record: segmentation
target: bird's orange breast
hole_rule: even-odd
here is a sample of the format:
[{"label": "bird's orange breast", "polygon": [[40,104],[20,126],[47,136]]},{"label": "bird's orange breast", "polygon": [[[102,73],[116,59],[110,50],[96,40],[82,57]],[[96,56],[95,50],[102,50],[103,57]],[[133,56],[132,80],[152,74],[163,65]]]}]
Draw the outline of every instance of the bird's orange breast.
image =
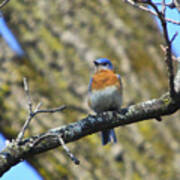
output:
[{"label": "bird's orange breast", "polygon": [[104,88],[108,86],[116,85],[120,87],[119,79],[118,78],[116,74],[111,70],[103,70],[99,71],[93,76],[92,87],[93,90],[99,90]]}]

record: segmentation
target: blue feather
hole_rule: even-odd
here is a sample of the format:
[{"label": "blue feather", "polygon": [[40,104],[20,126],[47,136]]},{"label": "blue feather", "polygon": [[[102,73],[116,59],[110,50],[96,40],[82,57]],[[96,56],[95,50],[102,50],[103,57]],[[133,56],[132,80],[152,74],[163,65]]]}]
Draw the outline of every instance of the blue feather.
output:
[{"label": "blue feather", "polygon": [[105,130],[101,132],[102,136],[102,145],[105,145],[109,142],[111,142],[111,140],[115,143],[117,143],[117,139],[115,133],[113,129],[109,129],[111,130]]},{"label": "blue feather", "polygon": [[112,70],[113,68],[113,66],[110,60],[106,58],[98,58],[100,59],[96,59],[94,62],[95,64],[99,64],[100,65],[105,63],[108,64],[108,69]]},{"label": "blue feather", "polygon": [[92,88],[92,84],[93,78],[91,78],[89,82],[88,88],[88,92],[91,92]]}]

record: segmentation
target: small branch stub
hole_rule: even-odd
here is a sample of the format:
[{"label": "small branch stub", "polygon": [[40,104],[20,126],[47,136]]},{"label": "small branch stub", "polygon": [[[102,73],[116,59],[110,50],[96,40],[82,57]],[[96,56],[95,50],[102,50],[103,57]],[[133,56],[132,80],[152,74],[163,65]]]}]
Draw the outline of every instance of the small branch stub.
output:
[{"label": "small branch stub", "polygon": [[63,140],[62,136],[58,135],[58,137],[59,141],[63,148],[66,153],[75,164],[78,165],[80,164],[80,161],[71,153],[69,149],[65,144],[64,140]]}]

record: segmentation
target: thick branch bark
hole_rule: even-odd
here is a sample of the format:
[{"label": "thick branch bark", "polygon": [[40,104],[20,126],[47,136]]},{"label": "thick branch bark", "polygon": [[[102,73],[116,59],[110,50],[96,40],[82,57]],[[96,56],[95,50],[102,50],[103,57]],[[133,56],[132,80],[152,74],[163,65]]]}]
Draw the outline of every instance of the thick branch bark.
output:
[{"label": "thick branch bark", "polygon": [[158,99],[154,99],[134,105],[122,110],[122,112],[106,112],[96,115],[97,116],[90,115],[83,119],[71,124],[59,127],[58,128],[49,130],[47,133],[42,134],[23,140],[19,143],[15,141],[8,144],[6,148],[0,153],[0,176],[14,165],[23,160],[29,158],[33,155],[44,152],[57,147],[61,145],[60,144],[57,135],[61,135],[65,143],[75,141],[83,137],[96,132],[120,126],[137,122],[154,118],[158,118],[162,116],[171,114],[177,111],[180,107],[180,98],[176,96],[176,101],[172,100],[168,92]]}]

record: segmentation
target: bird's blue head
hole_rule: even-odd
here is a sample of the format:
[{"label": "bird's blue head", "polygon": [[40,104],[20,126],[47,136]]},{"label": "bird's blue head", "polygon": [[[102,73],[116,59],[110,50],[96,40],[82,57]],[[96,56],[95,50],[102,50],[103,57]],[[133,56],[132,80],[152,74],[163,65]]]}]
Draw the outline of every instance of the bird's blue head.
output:
[{"label": "bird's blue head", "polygon": [[111,61],[106,58],[98,58],[100,59],[96,59],[94,62],[95,65],[98,71],[101,70],[108,70],[106,69],[111,70],[113,69],[113,65],[112,65]]}]

